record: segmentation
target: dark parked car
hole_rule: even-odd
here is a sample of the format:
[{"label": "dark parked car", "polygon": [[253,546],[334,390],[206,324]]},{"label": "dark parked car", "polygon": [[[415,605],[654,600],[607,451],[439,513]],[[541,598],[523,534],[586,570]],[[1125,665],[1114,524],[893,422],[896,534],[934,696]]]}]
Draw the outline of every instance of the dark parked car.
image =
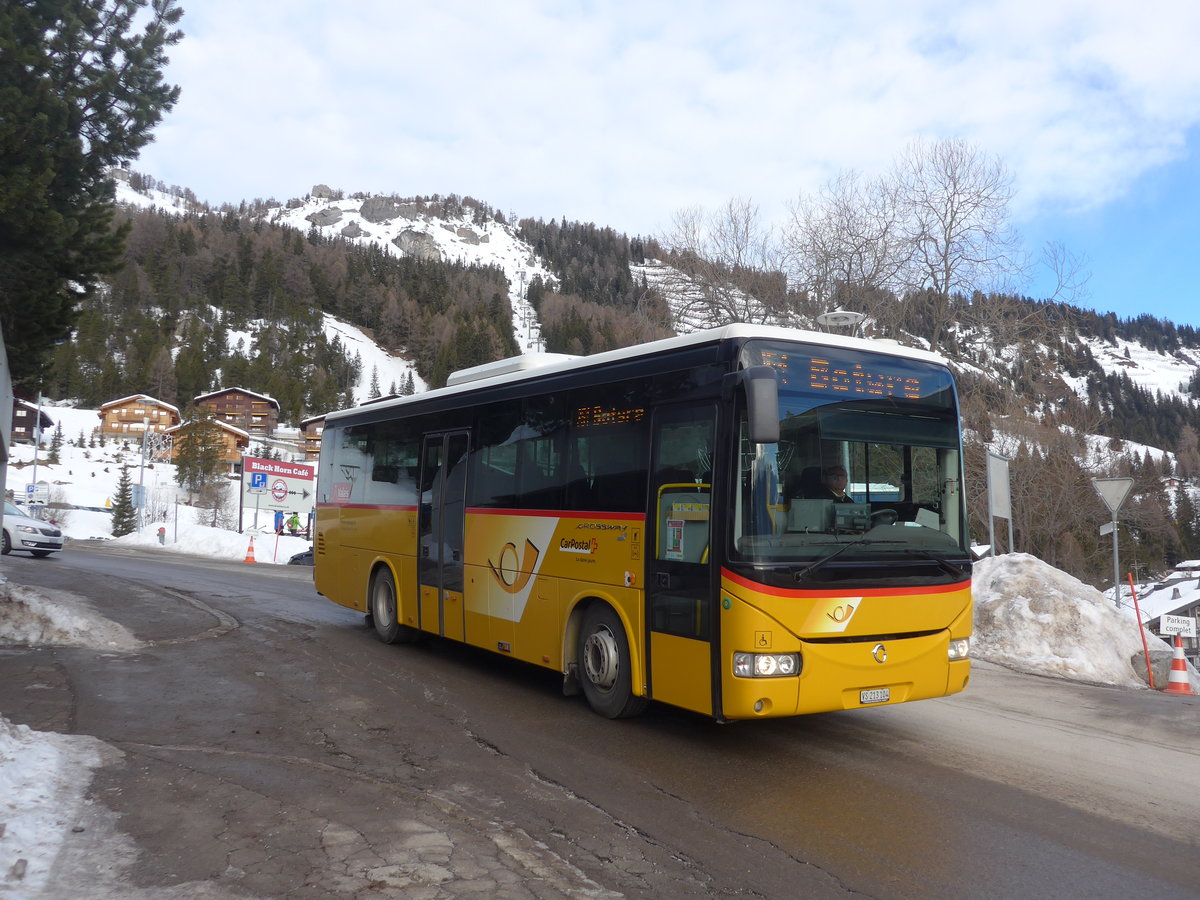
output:
[{"label": "dark parked car", "polygon": [[314,565],[313,554],[313,549],[311,548],[295,554],[289,558],[287,565],[301,565],[310,566]]}]

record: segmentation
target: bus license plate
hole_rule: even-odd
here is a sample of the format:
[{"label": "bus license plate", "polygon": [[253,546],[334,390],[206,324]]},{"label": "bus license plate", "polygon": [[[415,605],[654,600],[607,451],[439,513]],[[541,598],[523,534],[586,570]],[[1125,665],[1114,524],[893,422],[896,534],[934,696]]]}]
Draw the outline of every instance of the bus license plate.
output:
[{"label": "bus license plate", "polygon": [[871,704],[888,702],[890,699],[890,688],[882,688],[878,689],[860,690],[860,704]]}]

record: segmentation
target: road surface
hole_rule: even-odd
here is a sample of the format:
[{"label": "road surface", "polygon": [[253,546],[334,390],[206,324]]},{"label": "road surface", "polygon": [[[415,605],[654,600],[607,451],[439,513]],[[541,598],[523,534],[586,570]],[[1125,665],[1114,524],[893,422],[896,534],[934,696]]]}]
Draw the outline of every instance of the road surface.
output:
[{"label": "road surface", "polygon": [[554,674],[440,640],[412,646],[382,646],[356,615],[316,596],[308,568],[250,565],[77,544],[45,561],[6,556],[1,570],[12,582],[80,595],[146,643],[137,651],[8,648],[0,650],[0,713],[36,728],[97,736],[118,751],[92,782],[89,820],[68,838],[54,874],[54,897],[843,897],[1200,897],[1200,699],[1065,683],[977,663],[968,692],[942,700],[797,719],[721,725],[659,705],[638,719],[610,722],[591,713],[581,698],[563,698]]}]

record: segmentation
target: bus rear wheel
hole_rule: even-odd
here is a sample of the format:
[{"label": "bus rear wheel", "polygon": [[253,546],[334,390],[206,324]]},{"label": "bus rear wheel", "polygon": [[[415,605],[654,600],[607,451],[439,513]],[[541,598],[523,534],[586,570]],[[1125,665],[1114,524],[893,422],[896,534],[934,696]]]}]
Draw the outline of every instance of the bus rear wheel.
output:
[{"label": "bus rear wheel", "polygon": [[383,643],[410,643],[414,638],[414,630],[398,622],[398,608],[395,581],[390,571],[386,569],[380,569],[372,579],[369,598],[370,617],[377,636]]},{"label": "bus rear wheel", "polygon": [[594,711],[608,718],[623,718],[640,714],[647,706],[646,698],[634,696],[632,692],[632,665],[627,637],[618,615],[606,604],[596,601],[585,612],[578,647],[578,676],[585,697]]}]

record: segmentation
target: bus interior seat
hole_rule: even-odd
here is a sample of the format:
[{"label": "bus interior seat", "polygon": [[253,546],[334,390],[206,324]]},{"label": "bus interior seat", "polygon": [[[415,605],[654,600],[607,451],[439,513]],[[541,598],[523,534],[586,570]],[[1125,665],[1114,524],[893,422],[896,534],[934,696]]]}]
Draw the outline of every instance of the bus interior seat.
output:
[{"label": "bus interior seat", "polygon": [[821,499],[826,490],[824,484],[821,467],[815,466],[809,466],[802,470],[795,488],[795,493],[789,498],[794,497],[809,499]]}]

